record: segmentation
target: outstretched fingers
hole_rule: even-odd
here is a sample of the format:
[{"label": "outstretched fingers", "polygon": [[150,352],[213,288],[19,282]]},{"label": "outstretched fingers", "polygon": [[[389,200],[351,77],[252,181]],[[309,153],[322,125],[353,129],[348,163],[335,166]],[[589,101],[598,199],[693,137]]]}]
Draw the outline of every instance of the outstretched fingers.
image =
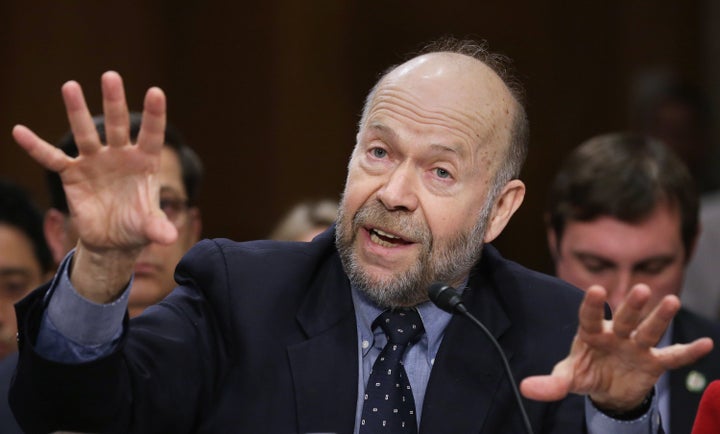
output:
[{"label": "outstretched fingers", "polygon": [[594,285],[587,289],[587,290],[579,311],[579,329],[582,333],[590,335],[601,333],[604,328],[603,324],[605,308],[605,302],[608,295],[602,286]]},{"label": "outstretched fingers", "polygon": [[152,87],[147,92],[145,96],[141,127],[138,136],[137,144],[142,149],[148,152],[155,153],[159,153],[164,145],[166,124],[166,98],[164,93],[159,87]]},{"label": "outstretched fingers", "polygon": [[45,168],[57,172],[62,172],[65,168],[71,159],[60,149],[55,147],[43,140],[28,128],[22,125],[17,125],[12,129],[12,134],[16,142],[35,160]]},{"label": "outstretched fingers", "polygon": [[[636,329],[643,319],[643,312],[650,298],[651,292],[649,287],[644,284],[638,284],[633,287],[625,299],[620,305],[614,314],[613,321],[613,330],[616,335],[623,339],[628,339]],[[651,346],[657,342],[656,340]]]},{"label": "outstretched fingers", "polygon": [[659,342],[676,313],[680,308],[680,303],[677,297],[673,295],[667,295],[660,302],[637,327],[633,334],[633,338],[636,343],[642,347],[647,348],[654,347]]},{"label": "outstretched fingers", "polygon": [[655,349],[656,355],[665,369],[675,369],[692,363],[711,352],[714,344],[711,338],[705,337],[686,344],[676,344],[660,349]]},{"label": "outstretched fingers", "polygon": [[62,86],[61,91],[68,119],[74,139],[81,154],[90,154],[95,152],[100,149],[101,145],[98,133],[90,112],[88,108],[80,85],[74,81],[68,81]]},{"label": "outstretched fingers", "polygon": [[103,74],[101,78],[101,82],[103,98],[103,108],[104,114],[106,139],[108,146],[124,146],[128,144],[130,140],[129,131],[129,115],[123,83],[121,76],[117,72],[109,71]]}]

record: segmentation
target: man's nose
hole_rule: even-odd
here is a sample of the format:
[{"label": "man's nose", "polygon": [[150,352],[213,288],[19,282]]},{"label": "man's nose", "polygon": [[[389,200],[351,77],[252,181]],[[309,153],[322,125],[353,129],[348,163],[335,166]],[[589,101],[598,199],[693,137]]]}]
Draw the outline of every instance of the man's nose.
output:
[{"label": "man's nose", "polygon": [[418,204],[417,190],[418,186],[417,174],[409,162],[405,162],[397,166],[390,174],[384,185],[378,192],[378,198],[388,210],[402,210],[413,211],[417,208]]}]

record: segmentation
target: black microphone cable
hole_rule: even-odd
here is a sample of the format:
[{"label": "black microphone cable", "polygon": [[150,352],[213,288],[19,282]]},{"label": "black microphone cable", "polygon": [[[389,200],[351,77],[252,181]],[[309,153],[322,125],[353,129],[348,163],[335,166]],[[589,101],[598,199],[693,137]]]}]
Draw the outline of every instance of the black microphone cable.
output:
[{"label": "black microphone cable", "polygon": [[508,361],[502,349],[497,341],[490,332],[475,316],[470,313],[464,305],[460,296],[456,289],[449,285],[442,283],[433,283],[428,290],[428,294],[430,299],[436,306],[445,311],[452,314],[456,312],[460,313],[469,319],[485,333],[494,346],[501,358],[518,406],[524,423],[527,434],[534,434],[526,411],[523,405],[519,389],[512,374]]}]

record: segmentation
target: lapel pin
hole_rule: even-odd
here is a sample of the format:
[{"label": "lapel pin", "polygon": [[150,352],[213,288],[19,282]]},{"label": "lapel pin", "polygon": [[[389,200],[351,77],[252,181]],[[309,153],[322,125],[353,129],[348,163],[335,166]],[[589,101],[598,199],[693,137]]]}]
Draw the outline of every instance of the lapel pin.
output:
[{"label": "lapel pin", "polygon": [[705,388],[707,384],[707,380],[705,376],[701,373],[695,370],[691,370],[688,374],[685,382],[687,390],[691,392],[698,393],[702,392]]}]

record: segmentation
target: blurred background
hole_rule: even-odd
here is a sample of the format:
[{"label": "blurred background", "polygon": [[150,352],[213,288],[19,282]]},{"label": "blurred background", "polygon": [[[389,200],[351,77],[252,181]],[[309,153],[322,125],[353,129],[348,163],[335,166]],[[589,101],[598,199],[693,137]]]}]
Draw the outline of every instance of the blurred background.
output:
[{"label": "blurred background", "polygon": [[[27,125],[53,143],[68,129],[59,90],[63,82],[72,79],[81,83],[93,113],[101,113],[99,78],[103,71],[114,69],[124,76],[130,109],[140,110],[145,89],[160,85],[169,97],[169,120],[179,128],[204,161],[207,173],[201,194],[205,236],[245,240],[267,237],[277,221],[299,200],[339,196],[343,188],[346,166],[354,142],[356,125],[365,95],[383,70],[429,40],[444,35],[488,40],[490,49],[509,56],[526,90],[531,129],[531,150],[522,176],[528,187],[525,203],[496,244],[505,256],[546,272],[551,270],[541,215],[547,187],[564,154],[582,141],[597,133],[634,128],[646,90],[666,77],[678,77],[696,86],[714,107],[720,99],[720,3],[715,0],[533,1],[433,1],[355,0],[235,2],[211,1],[44,1],[29,3],[0,1],[0,176],[23,184],[41,205],[47,205],[43,171],[11,140],[11,127],[18,122]],[[712,152],[704,160],[716,162],[718,132],[712,121],[707,143]]]}]

